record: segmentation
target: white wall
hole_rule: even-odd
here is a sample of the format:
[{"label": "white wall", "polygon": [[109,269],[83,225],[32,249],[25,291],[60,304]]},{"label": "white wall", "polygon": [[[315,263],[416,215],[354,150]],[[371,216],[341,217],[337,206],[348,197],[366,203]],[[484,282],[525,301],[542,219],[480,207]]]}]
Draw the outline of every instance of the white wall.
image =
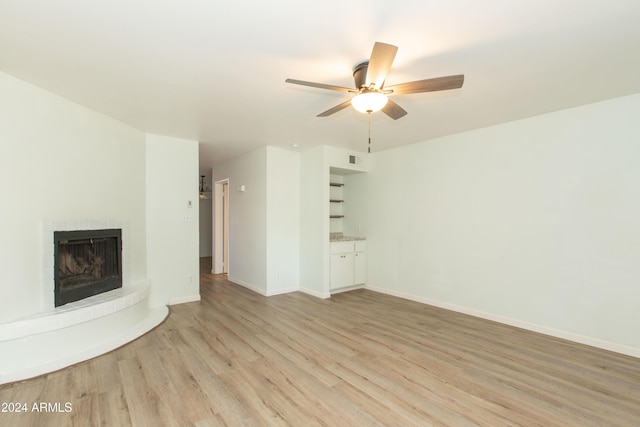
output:
[{"label": "white wall", "polygon": [[151,286],[149,301],[150,306],[157,306],[199,300],[199,207],[198,142],[194,141],[157,135],[146,134],[146,154],[147,166],[146,170],[147,192],[146,202],[147,220],[147,254],[148,262],[147,271]]},{"label": "white wall", "polygon": [[329,296],[329,275],[327,274],[329,266],[328,247],[328,240],[329,226],[328,222],[329,208],[329,190],[328,186],[329,178],[329,170],[324,161],[324,147],[320,146],[301,152],[300,176],[300,289],[305,292],[316,296],[325,298]]},{"label": "white wall", "polygon": [[267,195],[266,200],[267,230],[266,248],[267,264],[267,294],[270,295],[298,290],[300,277],[300,158],[299,153],[274,147],[267,147],[267,168],[266,173]]},{"label": "white wall", "polygon": [[535,328],[617,350],[640,349],[640,309],[640,142],[640,94],[433,140],[374,154],[367,181],[359,180],[362,208],[368,212],[366,226],[369,254],[369,283],[381,290],[429,302],[433,302]]},{"label": "white wall", "polygon": [[[272,295],[299,289],[300,195],[300,161],[298,153],[274,147],[263,147],[213,167],[213,182],[229,178],[229,280],[247,287],[264,295]],[[245,191],[239,191],[239,186],[244,186]]]},{"label": "white wall", "polygon": [[[263,147],[213,167],[213,182],[229,178],[229,276],[229,280],[247,287],[255,291],[267,295],[267,259],[266,252],[267,224],[267,194],[266,176],[267,166],[267,147]],[[246,186],[244,193],[237,189],[242,185]]]},{"label": "white wall", "polygon": [[[355,153],[360,157],[358,165],[348,164],[350,151],[328,146],[319,146],[300,153],[270,146],[259,149],[213,167],[213,182],[229,179],[230,231],[229,279],[264,295],[271,295],[300,289],[315,296],[326,298],[329,294],[329,172],[331,167],[360,171],[366,170],[366,161],[362,153]],[[240,185],[245,185],[246,192],[237,191]]]},{"label": "white wall", "polygon": [[199,257],[212,257],[212,243],[213,227],[212,229],[213,219],[212,206],[213,202],[212,198],[199,200],[199,218],[200,223],[199,228]]},{"label": "white wall", "polygon": [[146,280],[145,215],[145,149],[144,134],[140,131],[0,72],[0,268],[2,275],[0,286],[0,323],[7,322],[41,311],[42,264],[41,255],[42,250],[41,221],[46,220],[107,220],[116,219],[126,221],[130,231],[130,280],[135,283]]},{"label": "white wall", "polygon": [[211,176],[209,172],[204,172],[200,171],[200,175],[205,175],[204,181],[208,199],[200,199],[199,204],[199,214],[200,218],[199,225],[199,257],[211,257],[213,252],[212,246],[213,226],[213,185],[211,181]]},{"label": "white wall", "polygon": [[208,257],[212,256],[212,235],[213,231],[212,224],[213,219],[212,216],[212,198],[199,200],[199,215],[200,219],[199,232],[199,257]]},{"label": "white wall", "polygon": [[[343,234],[348,236],[367,237],[369,232],[366,227],[367,223],[368,212],[365,208],[362,191],[364,186],[368,181],[368,173],[356,173],[343,176],[344,188],[343,186],[344,203],[343,210],[345,216],[343,220]],[[378,201],[380,203],[386,203],[381,196]]]}]

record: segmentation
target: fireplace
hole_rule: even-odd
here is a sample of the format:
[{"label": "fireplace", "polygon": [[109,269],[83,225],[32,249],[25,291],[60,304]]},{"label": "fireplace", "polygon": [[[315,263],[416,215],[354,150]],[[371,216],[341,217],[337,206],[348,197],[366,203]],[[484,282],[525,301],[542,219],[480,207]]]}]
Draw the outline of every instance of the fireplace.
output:
[{"label": "fireplace", "polygon": [[54,295],[54,303],[56,307],[115,289],[122,287],[122,242],[121,229],[103,229],[97,230],[54,231],[54,282],[55,286]]}]

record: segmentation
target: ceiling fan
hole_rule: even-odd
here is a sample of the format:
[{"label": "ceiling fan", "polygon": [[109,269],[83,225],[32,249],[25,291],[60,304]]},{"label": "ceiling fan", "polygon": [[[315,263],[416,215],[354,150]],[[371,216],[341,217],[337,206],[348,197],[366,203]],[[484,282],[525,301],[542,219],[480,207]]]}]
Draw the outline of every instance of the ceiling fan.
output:
[{"label": "ceiling fan", "polygon": [[381,110],[395,121],[408,113],[395,102],[387,97],[391,95],[410,94],[455,89],[462,87],[464,80],[464,75],[454,75],[421,80],[385,87],[384,84],[396,55],[398,47],[376,41],[369,60],[356,64],[353,70],[353,75],[355,82],[355,88],[349,88],[321,83],[317,83],[293,79],[285,79],[289,83],[356,94],[353,98],[319,114],[318,117],[325,117],[342,110],[351,105],[357,110],[364,113],[371,113]]}]

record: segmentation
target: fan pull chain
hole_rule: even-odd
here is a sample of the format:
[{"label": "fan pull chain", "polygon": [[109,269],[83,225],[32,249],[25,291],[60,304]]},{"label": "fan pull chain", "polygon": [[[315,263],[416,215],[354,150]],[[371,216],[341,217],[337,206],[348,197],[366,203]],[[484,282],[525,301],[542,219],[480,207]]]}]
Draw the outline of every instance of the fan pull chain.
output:
[{"label": "fan pull chain", "polygon": [[368,114],[368,152],[370,155],[371,151],[371,111],[369,111]]}]

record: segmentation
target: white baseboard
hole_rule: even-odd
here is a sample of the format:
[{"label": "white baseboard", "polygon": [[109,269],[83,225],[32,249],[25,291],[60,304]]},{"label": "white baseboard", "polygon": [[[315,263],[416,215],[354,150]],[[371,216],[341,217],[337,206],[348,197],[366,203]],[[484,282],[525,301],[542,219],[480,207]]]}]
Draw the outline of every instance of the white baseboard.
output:
[{"label": "white baseboard", "polygon": [[636,348],[595,338],[531,323],[464,307],[420,297],[413,295],[377,287],[369,285],[365,285],[365,289],[437,307],[508,325],[554,337],[610,351],[638,358],[640,358],[640,348]]},{"label": "white baseboard", "polygon": [[300,288],[296,290],[313,296],[318,298],[325,299],[330,298],[332,294],[328,293],[325,293],[301,287]]},{"label": "white baseboard", "polygon": [[323,293],[312,290],[299,287],[277,290],[268,292],[253,285],[233,277],[228,277],[228,281],[246,288],[254,292],[267,297],[289,293],[294,292],[302,292],[323,299],[330,298],[331,295],[328,293]]},{"label": "white baseboard", "polygon": [[331,295],[338,294],[344,292],[353,291],[351,290],[361,289],[365,287],[365,285],[359,284],[361,285],[356,285],[342,288],[334,289],[331,290]]},{"label": "white baseboard", "polygon": [[198,293],[197,295],[187,296],[175,298],[168,301],[168,305],[175,305],[185,303],[200,301],[201,297]]},{"label": "white baseboard", "polygon": [[296,287],[296,288],[281,289],[273,291],[268,291],[266,294],[266,296],[273,296],[278,295],[285,294],[298,291],[300,289]]},{"label": "white baseboard", "polygon": [[246,288],[254,292],[264,296],[268,296],[266,292],[264,290],[257,287],[256,286],[230,276],[228,276],[228,281]]}]

